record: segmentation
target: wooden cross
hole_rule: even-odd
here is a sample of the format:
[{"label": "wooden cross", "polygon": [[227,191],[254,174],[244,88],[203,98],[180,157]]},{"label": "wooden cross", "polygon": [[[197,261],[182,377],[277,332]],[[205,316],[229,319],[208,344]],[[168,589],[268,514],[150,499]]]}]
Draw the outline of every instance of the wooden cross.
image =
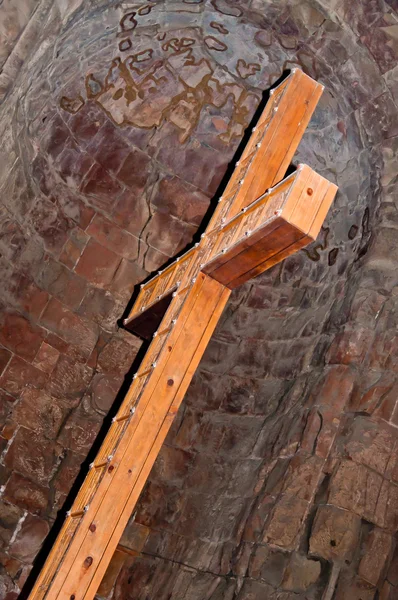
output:
[{"label": "wooden cross", "polygon": [[297,251],[316,238],[337,190],[336,186],[317,174],[308,166],[300,165],[295,173],[282,180],[324,88],[299,70],[293,70],[289,77],[274,89],[227,186],[200,242],[143,286],[125,324],[127,329],[152,340],[122,404],[93,463],[31,593],[29,600],[92,600],[102,579],[201,358],[230,295],[231,290]]}]

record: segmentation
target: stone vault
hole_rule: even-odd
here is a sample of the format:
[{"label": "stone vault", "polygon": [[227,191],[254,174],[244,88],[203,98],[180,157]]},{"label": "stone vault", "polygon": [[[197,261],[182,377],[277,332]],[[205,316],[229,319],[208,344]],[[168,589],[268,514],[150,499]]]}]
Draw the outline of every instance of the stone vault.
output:
[{"label": "stone vault", "polygon": [[395,0],[271,1],[194,0],[142,2],[30,0],[0,3],[0,133],[0,270],[0,419],[1,481],[0,512],[0,597],[9,600],[28,594],[30,568],[58,516],[67,506],[70,490],[114,402],[119,400],[142,342],[117,326],[136,285],[192,241],[263,94],[287,69],[298,66],[326,87],[294,162],[305,162],[339,186],[339,194],[316,243],[235,292],[227,308],[154,468],[100,594],[115,600],[252,600],[256,599],[391,600],[398,597],[398,560],[394,552],[398,518],[398,304],[397,138],[398,134],[398,20]]}]

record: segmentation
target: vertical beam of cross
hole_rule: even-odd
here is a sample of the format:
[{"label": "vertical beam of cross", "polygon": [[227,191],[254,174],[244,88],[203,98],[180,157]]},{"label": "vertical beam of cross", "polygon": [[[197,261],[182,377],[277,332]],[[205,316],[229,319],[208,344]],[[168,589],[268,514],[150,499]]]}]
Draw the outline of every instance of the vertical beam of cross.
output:
[{"label": "vertical beam of cross", "polygon": [[323,88],[297,69],[273,93],[237,165],[200,243],[143,287],[126,322],[126,327],[148,338],[152,335],[151,324],[157,326],[148,349],[120,408],[80,490],[31,593],[29,600],[92,600],[97,590],[190,382],[233,288],[278,262],[315,238],[336,192],[337,188],[305,166],[280,183],[309,121]]}]

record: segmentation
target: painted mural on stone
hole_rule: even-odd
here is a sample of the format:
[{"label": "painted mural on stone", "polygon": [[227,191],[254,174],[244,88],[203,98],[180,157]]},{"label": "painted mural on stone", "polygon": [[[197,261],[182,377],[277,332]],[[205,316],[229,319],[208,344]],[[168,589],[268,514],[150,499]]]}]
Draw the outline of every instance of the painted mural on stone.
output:
[{"label": "painted mural on stone", "polygon": [[[228,73],[213,57],[213,53],[227,53],[229,29],[214,19],[209,24],[210,36],[199,26],[168,30],[160,24],[151,25],[159,13],[158,7],[148,4],[126,12],[121,18],[115,38],[115,46],[119,52],[111,61],[105,76],[101,79],[92,72],[88,72],[85,79],[85,91],[72,98],[61,96],[60,105],[64,110],[73,114],[79,111],[87,100],[94,100],[118,127],[131,125],[141,128],[156,128],[166,121],[173,123],[178,129],[180,142],[184,143],[196,129],[202,109],[205,105],[220,108],[230,105],[233,109],[226,125],[220,120],[219,139],[227,145],[233,138],[241,138],[259,99],[259,94],[241,85],[238,78],[246,80],[262,70],[259,62],[248,62],[243,58],[235,59],[235,74]],[[147,28],[155,29],[154,35],[148,36]],[[137,32],[137,24],[143,28],[143,32]],[[148,46],[148,37],[153,38]],[[144,19],[150,15],[149,23]]]}]

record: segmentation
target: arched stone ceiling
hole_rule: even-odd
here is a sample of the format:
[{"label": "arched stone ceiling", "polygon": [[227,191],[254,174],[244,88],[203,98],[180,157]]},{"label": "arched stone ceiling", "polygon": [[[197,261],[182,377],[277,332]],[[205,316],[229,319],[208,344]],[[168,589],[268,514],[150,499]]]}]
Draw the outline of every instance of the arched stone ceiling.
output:
[{"label": "arched stone ceiling", "polygon": [[[10,524],[3,551],[22,567],[18,577],[6,570],[1,584],[8,594],[21,588],[29,567],[130,368],[140,343],[116,325],[136,284],[191,242],[263,94],[287,69],[297,66],[325,85],[325,91],[293,163],[305,162],[339,185],[339,193],[316,243],[245,286],[233,295],[150,478],[126,537],[133,537],[137,523],[148,534],[143,556],[123,569],[115,587],[114,599],[247,598],[321,598],[328,582],[328,562],[309,585],[309,596],[298,596],[284,575],[291,552],[304,561],[316,507],[335,492],[328,479],[340,469],[338,450],[349,436],[340,415],[346,404],[348,413],[372,414],[377,404],[364,399],[369,388],[393,390],[396,368],[396,338],[391,334],[396,324],[396,156],[398,128],[397,109],[397,15],[392,1],[359,2],[189,0],[141,3],[121,2],[43,3],[41,32],[31,45],[0,108],[3,168],[0,174],[2,210],[1,258],[3,315],[0,342],[5,364],[0,383],[4,396],[4,510]],[[349,561],[338,599],[354,598],[358,564]],[[264,575],[270,549],[276,550],[281,578]],[[358,509],[354,515],[389,531],[393,528]],[[278,529],[278,505],[288,533],[284,537]],[[34,501],[17,493],[24,485]],[[330,459],[329,450],[340,425],[337,441]],[[393,409],[380,416],[392,421]]]}]

